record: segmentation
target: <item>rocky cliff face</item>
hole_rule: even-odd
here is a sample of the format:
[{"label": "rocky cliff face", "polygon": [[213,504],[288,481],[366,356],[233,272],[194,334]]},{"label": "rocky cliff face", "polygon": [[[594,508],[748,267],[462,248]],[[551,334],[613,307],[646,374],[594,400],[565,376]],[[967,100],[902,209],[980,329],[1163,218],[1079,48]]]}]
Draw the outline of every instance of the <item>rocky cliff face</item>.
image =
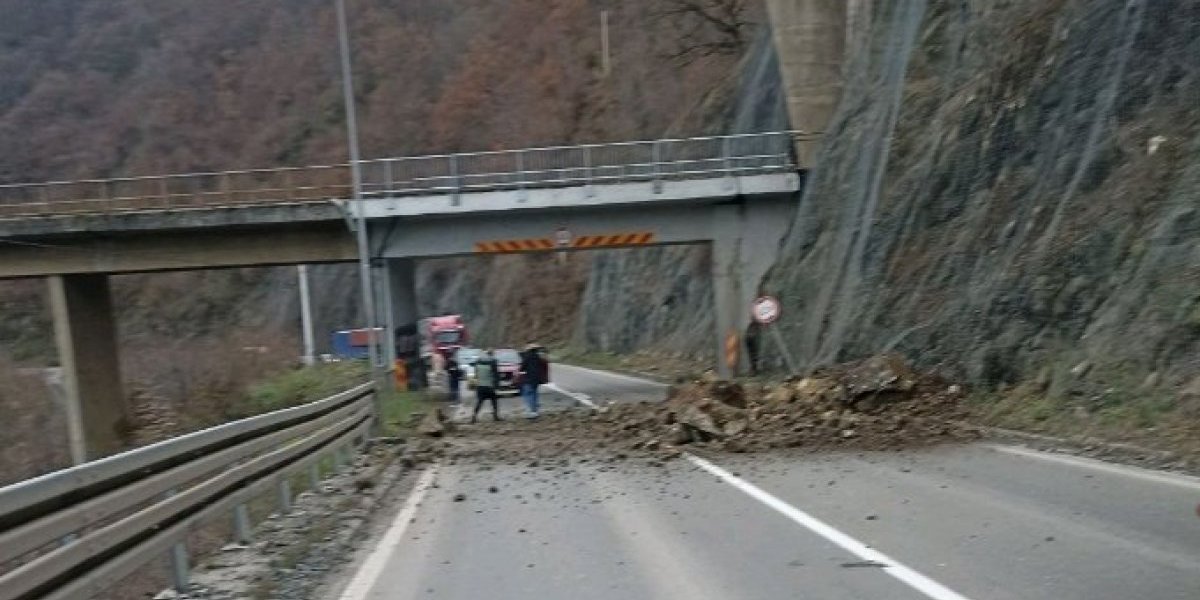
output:
[{"label": "rocky cliff face", "polygon": [[893,349],[989,388],[1031,381],[1053,392],[1079,393],[1080,388],[1104,389],[1100,397],[1133,389],[1186,383],[1200,373],[1200,82],[1200,4],[1185,0],[1022,0],[1000,3],[983,0],[879,0],[872,6],[869,31],[852,37],[845,94],[824,142],[780,259],[764,285],[784,301],[783,329],[795,355],[807,366]]},{"label": "rocky cliff face", "polygon": [[[560,256],[515,256],[427,261],[418,270],[423,315],[455,311],[465,314],[483,344],[511,344],[536,339],[546,343],[620,353],[646,351],[690,358],[710,358],[713,350],[712,292],[709,248],[703,245],[574,253]],[[787,119],[777,59],[768,30],[762,26],[746,55],[709,89],[700,101],[655,135],[662,136],[761,132],[787,129]]]}]

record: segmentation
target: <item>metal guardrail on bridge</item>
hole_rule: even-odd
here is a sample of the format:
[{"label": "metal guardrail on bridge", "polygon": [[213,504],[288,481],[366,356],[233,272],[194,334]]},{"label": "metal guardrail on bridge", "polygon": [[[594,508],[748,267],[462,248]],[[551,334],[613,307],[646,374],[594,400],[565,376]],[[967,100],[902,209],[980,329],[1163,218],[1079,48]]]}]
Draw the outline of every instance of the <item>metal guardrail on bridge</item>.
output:
[{"label": "metal guardrail on bridge", "polygon": [[[364,198],[373,198],[622,183],[738,176],[795,171],[794,142],[815,136],[795,131],[685,138],[361,160]],[[0,218],[92,213],[107,213],[227,207],[325,201],[353,196],[349,164],[312,166],[0,185]]]},{"label": "metal guardrail on bridge", "polygon": [[171,556],[176,588],[186,586],[188,568],[186,542],[188,534],[201,525],[232,513],[238,542],[250,540],[250,519],[245,503],[275,487],[280,513],[291,510],[291,476],[307,471],[311,488],[320,486],[319,460],[331,455],[339,466],[344,463],[347,449],[365,438],[373,416],[371,384],[364,384],[326,399],[221,425],[0,488],[0,600],[53,599],[80,599],[94,597],[147,563],[161,556]]}]

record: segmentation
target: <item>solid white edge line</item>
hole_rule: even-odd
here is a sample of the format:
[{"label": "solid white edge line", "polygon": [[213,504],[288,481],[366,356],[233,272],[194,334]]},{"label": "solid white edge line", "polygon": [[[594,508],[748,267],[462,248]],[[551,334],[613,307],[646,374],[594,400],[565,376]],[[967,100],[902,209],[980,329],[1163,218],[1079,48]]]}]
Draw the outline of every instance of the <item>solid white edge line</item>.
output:
[{"label": "solid white edge line", "polygon": [[400,543],[422,500],[432,484],[439,466],[435,464],[422,473],[405,503],[383,536],[339,596],[338,600],[364,600],[378,580],[394,550]]},{"label": "solid white edge line", "polygon": [[1110,474],[1140,479],[1151,482],[1181,487],[1192,491],[1200,490],[1200,478],[1180,474],[1161,472],[1133,466],[1111,463],[1091,458],[1045,452],[1023,447],[998,444],[987,444],[986,447],[996,451],[1013,455],[1099,471]]},{"label": "solid white edge line", "polygon": [[584,367],[567,363],[558,363],[559,366],[567,367],[569,369],[577,369],[592,374],[605,377],[658,387],[668,387],[669,384],[649,379],[641,378],[628,375]]},{"label": "solid white edge line", "polygon": [[568,391],[553,383],[545,384],[546,388],[569,397],[591,408],[599,408],[595,403],[591,401],[589,396],[585,394]]},{"label": "solid white edge line", "polygon": [[718,466],[691,453],[683,453],[687,460],[811,531],[864,560],[883,564],[882,570],[921,593],[936,600],[968,600],[967,598],[842,532]]}]

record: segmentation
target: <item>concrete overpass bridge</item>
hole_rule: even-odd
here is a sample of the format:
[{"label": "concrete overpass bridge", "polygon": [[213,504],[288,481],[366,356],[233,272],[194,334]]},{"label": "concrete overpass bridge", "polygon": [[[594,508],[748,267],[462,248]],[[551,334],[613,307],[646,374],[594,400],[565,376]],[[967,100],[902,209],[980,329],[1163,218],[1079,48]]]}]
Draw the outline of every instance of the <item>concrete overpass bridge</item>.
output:
[{"label": "concrete overpass bridge", "polygon": [[[118,448],[125,413],[108,275],[126,273],[357,261],[354,229],[359,217],[365,218],[376,299],[389,332],[418,320],[414,262],[426,258],[499,253],[569,251],[681,244],[711,244],[718,357],[731,336],[740,341],[758,281],[772,262],[788,223],[803,176],[795,161],[795,145],[812,137],[791,131],[364,160],[361,200],[354,201],[348,164],[0,186],[0,278],[41,277],[49,280],[52,313],[72,419],[72,449],[78,459],[107,454]],[[734,372],[746,359],[743,351],[736,362],[718,361],[722,373]]]}]

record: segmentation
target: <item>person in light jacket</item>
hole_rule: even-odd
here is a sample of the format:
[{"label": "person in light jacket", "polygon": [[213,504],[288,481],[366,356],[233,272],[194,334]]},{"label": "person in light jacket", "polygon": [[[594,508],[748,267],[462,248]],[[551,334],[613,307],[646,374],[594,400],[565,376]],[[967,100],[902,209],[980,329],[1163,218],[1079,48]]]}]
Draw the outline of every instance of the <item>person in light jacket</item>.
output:
[{"label": "person in light jacket", "polygon": [[475,390],[477,399],[476,405],[470,422],[475,424],[479,412],[486,400],[490,400],[493,410],[494,421],[501,421],[498,409],[498,398],[497,393],[500,383],[500,370],[492,349],[488,349],[485,354],[475,364],[475,374],[477,381]]}]

